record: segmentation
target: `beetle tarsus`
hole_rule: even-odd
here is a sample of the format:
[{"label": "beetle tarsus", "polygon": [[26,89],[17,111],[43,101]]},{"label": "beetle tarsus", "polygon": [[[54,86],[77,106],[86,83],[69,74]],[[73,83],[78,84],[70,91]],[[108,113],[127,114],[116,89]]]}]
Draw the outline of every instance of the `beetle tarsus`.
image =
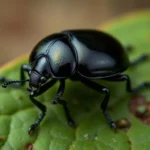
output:
[{"label": "beetle tarsus", "polygon": [[[107,111],[105,110],[103,113],[110,127],[115,130],[116,128],[117,130],[117,127],[114,121],[113,122],[109,115]],[[103,109],[103,108],[102,107],[102,109]]]},{"label": "beetle tarsus", "polygon": [[40,123],[43,119],[45,115],[45,111],[44,113],[42,112],[39,116],[36,122],[29,127],[28,132],[30,135],[34,132],[34,130],[38,127]]},{"label": "beetle tarsus", "polygon": [[76,128],[76,123],[70,118],[69,117],[68,124],[68,125],[74,128]]},{"label": "beetle tarsus", "polygon": [[51,104],[52,103],[53,104],[57,104],[57,103],[62,105],[65,113],[65,115],[69,125],[72,127],[76,127],[76,125],[71,116],[70,113],[67,102],[65,100],[61,100],[57,98],[57,99],[52,100]]},{"label": "beetle tarsus", "polygon": [[112,121],[110,124],[110,127],[115,130],[117,129],[117,127],[115,123],[115,122]]},{"label": "beetle tarsus", "polygon": [[33,124],[29,127],[28,131],[28,134],[31,135],[32,135],[36,128],[37,128],[37,124]]}]

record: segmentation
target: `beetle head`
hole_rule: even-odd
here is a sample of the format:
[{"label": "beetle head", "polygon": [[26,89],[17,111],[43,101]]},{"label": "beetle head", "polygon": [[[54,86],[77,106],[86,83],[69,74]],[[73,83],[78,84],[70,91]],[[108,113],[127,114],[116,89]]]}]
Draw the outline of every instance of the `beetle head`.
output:
[{"label": "beetle head", "polygon": [[47,81],[46,77],[42,76],[41,74],[36,71],[35,72],[34,70],[30,72],[30,76],[29,85],[31,89],[34,88],[39,89],[37,88],[41,88],[39,87]]},{"label": "beetle head", "polygon": [[33,88],[37,90],[40,89],[41,86],[47,82],[50,76],[50,71],[49,64],[46,58],[47,57],[42,56],[44,57],[41,57],[35,60],[33,64],[30,65],[32,65],[32,69],[33,70],[29,71],[29,79],[30,77],[29,82],[30,90],[33,91]]}]

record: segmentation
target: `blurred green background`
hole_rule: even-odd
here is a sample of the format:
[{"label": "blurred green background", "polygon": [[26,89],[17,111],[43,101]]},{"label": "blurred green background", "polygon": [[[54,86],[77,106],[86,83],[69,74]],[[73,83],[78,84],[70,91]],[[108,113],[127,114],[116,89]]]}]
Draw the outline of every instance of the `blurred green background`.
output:
[{"label": "blurred green background", "polygon": [[56,32],[67,29],[78,28],[95,28],[106,21],[110,19],[124,14],[128,12],[132,12],[137,10],[150,8],[150,0],[100,0],[40,0],[0,0],[0,65],[25,53],[30,52],[37,42],[47,35]]}]

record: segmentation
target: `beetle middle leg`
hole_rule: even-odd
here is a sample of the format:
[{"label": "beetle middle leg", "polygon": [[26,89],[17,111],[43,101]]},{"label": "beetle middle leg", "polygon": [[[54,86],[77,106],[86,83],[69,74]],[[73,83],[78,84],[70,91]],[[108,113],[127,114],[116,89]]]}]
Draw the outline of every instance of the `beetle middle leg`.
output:
[{"label": "beetle middle leg", "polygon": [[75,123],[72,118],[70,114],[70,113],[67,102],[64,100],[63,100],[59,98],[63,95],[65,87],[65,80],[60,80],[60,85],[58,89],[56,97],[52,102],[52,104],[57,104],[57,103],[62,105],[64,109],[65,114],[69,125],[73,127],[75,127]]},{"label": "beetle middle leg", "polygon": [[116,129],[116,125],[115,123],[111,118],[108,112],[107,111],[107,106],[109,101],[110,95],[109,89],[99,84],[87,79],[81,78],[80,77],[80,81],[87,86],[97,91],[105,94],[104,100],[102,101],[101,106],[100,106],[107,121],[111,128]]}]

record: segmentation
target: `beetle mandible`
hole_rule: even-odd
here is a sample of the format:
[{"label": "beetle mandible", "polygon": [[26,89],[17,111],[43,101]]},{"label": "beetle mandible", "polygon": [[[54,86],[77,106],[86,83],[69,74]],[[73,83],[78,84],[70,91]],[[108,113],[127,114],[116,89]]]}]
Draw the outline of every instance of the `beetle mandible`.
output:
[{"label": "beetle mandible", "polygon": [[[100,31],[94,30],[70,30],[59,33],[50,35],[40,41],[35,47],[31,53],[29,59],[29,65],[22,65],[20,71],[20,81],[12,81],[8,80],[4,77],[0,78],[1,81],[5,83],[1,86],[6,87],[10,84],[14,86],[21,86],[25,84],[25,82],[29,82],[29,86],[28,90],[30,93],[30,99],[34,105],[36,105],[41,111],[41,113],[36,121],[29,127],[28,131],[30,135],[38,126],[43,119],[46,113],[46,107],[41,103],[34,98],[43,93],[51,87],[58,81],[61,82],[57,92],[56,97],[52,102],[54,104],[60,103],[63,106],[68,123],[72,126],[75,126],[75,122],[73,120],[70,115],[69,109],[66,101],[60,99],[64,92],[65,86],[65,81],[68,77],[72,80],[76,80],[80,81],[87,86],[99,92],[104,93],[105,97],[100,106],[106,119],[108,123],[111,128],[116,129],[116,125],[109,115],[107,111],[107,106],[109,101],[110,93],[108,88],[93,81],[95,79],[99,79],[111,81],[126,81],[126,90],[129,92],[136,92],[145,87],[150,86],[150,82],[143,83],[136,88],[132,88],[130,79],[128,75],[122,74],[129,66],[134,66],[148,58],[148,55],[143,55],[132,63],[130,63],[127,53],[124,47],[115,38],[108,34]],[[25,72],[28,72],[29,79],[25,79]]]}]

